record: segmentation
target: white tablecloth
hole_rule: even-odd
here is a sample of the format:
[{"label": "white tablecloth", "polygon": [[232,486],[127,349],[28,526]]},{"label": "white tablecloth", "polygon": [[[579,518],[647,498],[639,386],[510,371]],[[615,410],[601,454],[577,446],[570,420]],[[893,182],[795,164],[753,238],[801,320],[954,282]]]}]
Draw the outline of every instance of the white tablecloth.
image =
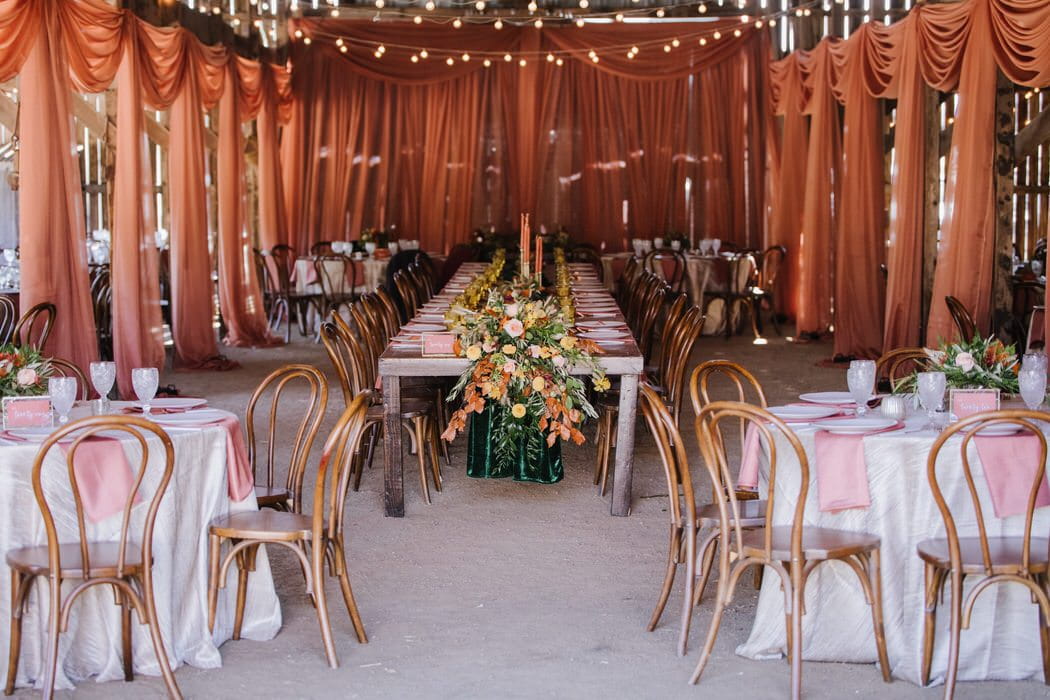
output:
[{"label": "white tablecloth", "polygon": [[[232,637],[236,592],[236,567],[231,567],[230,584],[220,594],[214,635],[207,630],[208,524],[213,518],[234,512],[257,509],[254,494],[238,504],[229,500],[226,470],[226,432],[220,427],[170,430],[177,464],[157,516],[154,535],[154,588],[157,610],[170,663],[205,668],[221,667],[219,645]],[[123,679],[119,607],[115,606],[111,586],[98,586],[82,595],[74,605],[68,631],[61,636],[56,688],[71,688],[73,683],[95,675],[101,681]],[[31,467],[39,445],[26,444],[0,446],[0,551],[46,543],[46,535],[31,486]],[[281,612],[265,552],[260,552],[256,570],[251,574],[241,637],[259,641],[271,640],[281,627]],[[19,686],[31,686],[41,680],[47,634],[48,604],[45,579],[37,578],[36,589],[30,593],[30,610],[23,620],[22,650],[17,681]],[[133,616],[134,672],[159,676],[159,670],[147,629]],[[11,576],[7,570],[0,577],[0,650],[9,649],[11,590]],[[87,522],[89,538],[101,540],[118,538],[121,514],[97,523]],[[60,519],[60,512],[73,514],[72,497],[65,505],[52,502],[60,537],[75,542],[75,518]],[[124,442],[130,465],[137,466],[139,448],[130,442]],[[140,539],[141,521],[132,518],[133,541]],[[0,677],[6,677],[8,654],[1,653]],[[152,494],[153,484],[143,484],[143,495]],[[148,506],[145,502],[136,508],[141,519]],[[48,459],[62,462],[54,449]],[[53,471],[45,464],[45,476]]]},{"label": "white tablecloth", "polygon": [[[818,509],[813,429],[799,429],[798,433],[810,461],[811,479],[804,524],[872,533],[881,537],[883,605],[888,654],[893,676],[918,684],[921,666],[924,595],[923,563],[916,554],[916,544],[924,539],[944,536],[943,522],[930,491],[926,475],[926,459],[936,436],[932,432],[876,434],[863,439],[872,507],[825,514]],[[986,590],[977,600],[970,628],[962,631],[958,680],[1013,680],[1035,677],[1042,682],[1037,609],[1021,585],[999,585],[997,590]],[[870,611],[854,571],[834,561],[818,567],[807,583],[803,636],[803,660],[875,663],[876,652]],[[736,650],[741,655],[757,659],[785,646],[784,602],[778,575],[766,571],[750,638]],[[961,466],[959,439],[954,437],[941,450],[938,472],[945,499],[951,507],[961,536],[974,535],[976,528]],[[790,525],[799,483],[798,463],[786,440],[777,443],[778,466],[774,516],[777,525]],[[1019,534],[1023,527],[1023,514],[997,521],[993,514],[976,449],[970,445],[970,459],[990,536]],[[931,682],[942,683],[947,664],[949,608],[942,605],[938,609]],[[1050,528],[1050,506],[1036,510],[1032,534],[1045,537]],[[767,491],[768,460],[763,458],[761,490]],[[965,579],[964,596],[981,578],[974,575]]]}]

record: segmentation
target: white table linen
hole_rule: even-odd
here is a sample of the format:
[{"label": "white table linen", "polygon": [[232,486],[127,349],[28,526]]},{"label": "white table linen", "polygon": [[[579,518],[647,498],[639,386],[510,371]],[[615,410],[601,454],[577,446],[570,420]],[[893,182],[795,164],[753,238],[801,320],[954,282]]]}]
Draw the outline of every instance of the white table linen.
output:
[{"label": "white table linen", "polygon": [[[944,536],[943,522],[927,483],[926,461],[935,438],[933,431],[883,433],[863,438],[872,506],[831,513],[819,511],[813,428],[797,430],[810,463],[810,482],[804,524],[874,534],[881,537],[881,568],[885,631],[892,676],[919,684],[920,678],[924,608],[924,567],[915,550],[919,541]],[[958,680],[1043,680],[1037,610],[1023,586],[1002,584],[981,594],[974,609],[971,627],[962,631]],[[875,663],[876,653],[871,614],[855,573],[844,564],[832,562],[818,566],[807,582],[803,637],[803,660]],[[778,577],[770,571],[764,577],[750,638],[735,651],[746,658],[768,658],[784,649],[786,634],[783,598]],[[961,467],[960,437],[955,437],[942,448],[938,472],[946,501],[951,507],[961,536],[976,534],[976,524]],[[774,519],[777,525],[790,525],[801,476],[796,457],[785,439],[777,439],[778,463]],[[1021,534],[1024,515],[998,520],[994,517],[976,448],[971,443],[969,456],[990,536]],[[930,683],[943,683],[948,657],[949,607],[939,605]],[[1045,537],[1050,528],[1050,506],[1035,511],[1033,534]],[[768,492],[768,451],[763,449],[760,487],[764,497]],[[973,575],[964,581],[964,597],[982,578]],[[943,601],[949,603],[950,588]]]},{"label": "white table linen", "polygon": [[[236,593],[236,572],[231,568],[230,584],[220,594],[214,634],[207,629],[208,542],[206,529],[212,519],[233,512],[257,510],[254,494],[240,502],[230,502],[226,470],[226,431],[217,425],[200,428],[168,428],[176,452],[173,474],[157,515],[154,536],[153,581],[157,612],[170,664],[176,667],[185,663],[202,669],[222,666],[218,646],[232,637]],[[93,675],[97,681],[123,680],[120,615],[109,586],[98,586],[80,596],[73,607],[68,631],[60,636],[57,688],[67,689]],[[31,469],[39,444],[5,444],[0,449],[0,550],[5,551],[24,546],[46,544],[46,532],[32,491]],[[242,638],[260,641],[272,639],[281,627],[281,613],[265,551],[259,554],[256,570],[250,575]],[[24,618],[17,686],[37,685],[42,678],[47,635],[48,609],[47,580],[39,577],[29,597],[30,609]],[[134,671],[138,674],[159,676],[159,669],[147,629],[133,614]],[[77,541],[71,494],[65,501],[50,500],[59,534],[65,541]],[[11,576],[0,576],[0,648],[8,650],[10,630]],[[132,541],[138,541],[149,501],[161,469],[151,470],[142,488],[143,502],[137,506],[130,527]],[[117,514],[97,523],[86,522],[89,537],[96,540],[118,539],[122,514]],[[63,469],[61,451],[53,448],[44,467],[45,480],[55,467]],[[140,449],[130,440],[123,443],[130,464],[137,469]],[[157,439],[149,438],[157,446],[150,459],[163,459]],[[7,674],[7,654],[3,654],[0,674]],[[63,490],[69,495],[67,480]]]}]

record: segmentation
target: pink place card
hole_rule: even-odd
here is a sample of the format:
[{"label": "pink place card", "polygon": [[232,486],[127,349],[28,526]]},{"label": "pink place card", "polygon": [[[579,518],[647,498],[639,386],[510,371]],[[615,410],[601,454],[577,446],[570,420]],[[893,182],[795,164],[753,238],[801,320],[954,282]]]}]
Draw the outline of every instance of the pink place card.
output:
[{"label": "pink place card", "polygon": [[51,402],[48,396],[42,397],[5,397],[2,402],[3,422],[4,428],[49,427],[53,425],[53,418]]},{"label": "pink place card", "polygon": [[451,357],[456,355],[456,335],[452,333],[424,333],[421,335],[422,341],[422,356],[427,357]]},{"label": "pink place card", "polygon": [[977,413],[982,412],[1000,410],[1000,392],[996,389],[950,389],[950,403],[951,411],[960,420]]}]

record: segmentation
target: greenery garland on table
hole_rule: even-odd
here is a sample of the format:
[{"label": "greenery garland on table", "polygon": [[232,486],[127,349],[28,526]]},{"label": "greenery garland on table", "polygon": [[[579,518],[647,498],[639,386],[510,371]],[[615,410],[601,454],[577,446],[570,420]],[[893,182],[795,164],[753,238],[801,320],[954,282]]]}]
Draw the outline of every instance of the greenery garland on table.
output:
[{"label": "greenery garland on table", "polygon": [[[927,358],[925,371],[943,372],[946,376],[946,384],[949,388],[970,389],[996,389],[1009,394],[1019,394],[1018,372],[1020,365],[1013,345],[1005,345],[994,337],[985,338],[975,335],[973,339],[956,343],[942,343],[939,350],[926,349]],[[910,393],[917,390],[917,372],[900,380],[894,388],[894,393]]]},{"label": "greenery garland on table", "polygon": [[574,367],[588,368],[594,389],[606,391],[611,384],[594,356],[602,351],[594,342],[577,337],[563,312],[558,297],[541,295],[536,281],[519,279],[491,290],[483,307],[475,314],[461,316],[454,327],[461,350],[470,363],[451,392],[449,399],[462,395],[462,407],[454,412],[442,437],[449,441],[466,428],[468,415],[482,412],[491,407],[503,410],[492,424],[493,450],[499,459],[512,460],[523,441],[530,459],[540,459],[544,438],[548,448],[561,438],[581,444],[586,440],[579,427],[584,419],[598,416],[588,399],[585,379],[570,373]]}]

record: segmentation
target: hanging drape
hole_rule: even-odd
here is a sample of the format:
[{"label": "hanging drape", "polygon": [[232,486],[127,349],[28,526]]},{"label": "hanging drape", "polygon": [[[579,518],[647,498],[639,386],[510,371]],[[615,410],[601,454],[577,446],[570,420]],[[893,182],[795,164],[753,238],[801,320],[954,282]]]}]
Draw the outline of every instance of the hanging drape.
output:
[{"label": "hanging drape", "polygon": [[[690,225],[695,232],[748,245],[762,241],[764,198],[768,41],[764,33],[737,22],[556,28],[506,27],[501,31],[466,27],[453,33],[446,28],[325,19],[301,21],[298,25],[313,42],[293,48],[295,108],[282,142],[290,237],[302,251],[318,240],[357,238],[362,227],[392,228],[397,237],[420,238],[425,249],[447,250],[477,227],[512,228],[519,211],[530,211],[534,229],[564,226],[580,240],[621,249],[630,236],[659,236]],[[640,49],[635,57],[626,56],[633,45]],[[464,61],[463,46],[473,53]]]},{"label": "hanging drape", "polygon": [[[955,335],[944,301],[946,295],[956,296],[974,312],[983,333],[990,330],[995,208],[993,179],[995,142],[994,116],[997,67],[1013,82],[1040,88],[1050,82],[1050,4],[1036,0],[968,0],[958,3],[917,6],[905,19],[886,28],[874,22],[848,39],[846,48],[832,50],[840,57],[830,78],[820,63],[835,40],[825,40],[811,52],[799,51],[770,71],[780,112],[786,95],[801,88],[806,96],[789,107],[807,114],[830,113],[828,92],[835,91],[846,101],[847,129],[855,110],[862,128],[876,116],[855,91],[859,81],[870,97],[898,98],[894,148],[897,161],[892,173],[887,260],[889,266],[883,344],[886,348],[919,342],[925,145],[923,83],[940,91],[958,90],[959,99],[948,160],[948,178],[926,343]],[[861,270],[867,276],[883,257],[873,231],[877,223],[874,168],[864,162],[876,146],[872,134],[845,134],[846,157],[856,150],[862,160],[857,169],[829,158],[820,161],[841,168],[842,211],[850,217],[839,230],[837,254],[843,254],[842,246],[869,252],[856,265],[844,260],[836,266],[841,275]],[[836,352],[855,355],[873,355],[868,324],[876,296],[870,296],[870,280],[857,289],[837,288],[834,302],[836,338]],[[808,330],[824,311],[824,296],[814,293],[800,278],[800,330]],[[811,214],[830,192],[824,166],[818,174],[806,171],[804,199]],[[775,199],[779,209],[773,216],[775,236],[792,217],[790,193],[795,183],[783,174]],[[833,151],[840,134],[811,122],[809,155]],[[786,114],[781,172],[789,168],[788,147],[800,137],[787,129],[790,110]],[[831,223],[810,215],[802,227],[804,265],[806,240],[812,225]],[[800,78],[786,67],[788,59],[812,65]],[[877,118],[871,131],[883,130]],[[814,148],[813,139],[824,143]]]},{"label": "hanging drape", "polygon": [[[175,264],[174,334],[180,362],[185,366],[206,366],[216,350],[211,322],[211,285],[203,191],[203,107],[217,100],[222,90],[226,50],[205,47],[186,30],[153,27],[99,0],[0,2],[0,77],[6,81],[21,71],[21,150],[20,195],[23,309],[44,300],[57,304],[57,322],[48,351],[85,367],[97,354],[88,280],[79,168],[72,145],[71,91],[100,92],[117,80],[116,166],[113,184],[112,247],[113,333],[120,391],[130,393],[130,368],[161,365],[163,361],[156,252],[153,240],[154,219],[142,108],[146,105],[161,110],[174,106],[171,146]],[[282,69],[267,67],[262,111],[267,115],[266,143],[260,145],[260,178],[270,194],[262,214],[267,237],[283,236],[276,222],[282,217],[275,123],[288,117],[287,76]],[[244,279],[242,304],[250,308],[261,305],[256,286]]]}]

